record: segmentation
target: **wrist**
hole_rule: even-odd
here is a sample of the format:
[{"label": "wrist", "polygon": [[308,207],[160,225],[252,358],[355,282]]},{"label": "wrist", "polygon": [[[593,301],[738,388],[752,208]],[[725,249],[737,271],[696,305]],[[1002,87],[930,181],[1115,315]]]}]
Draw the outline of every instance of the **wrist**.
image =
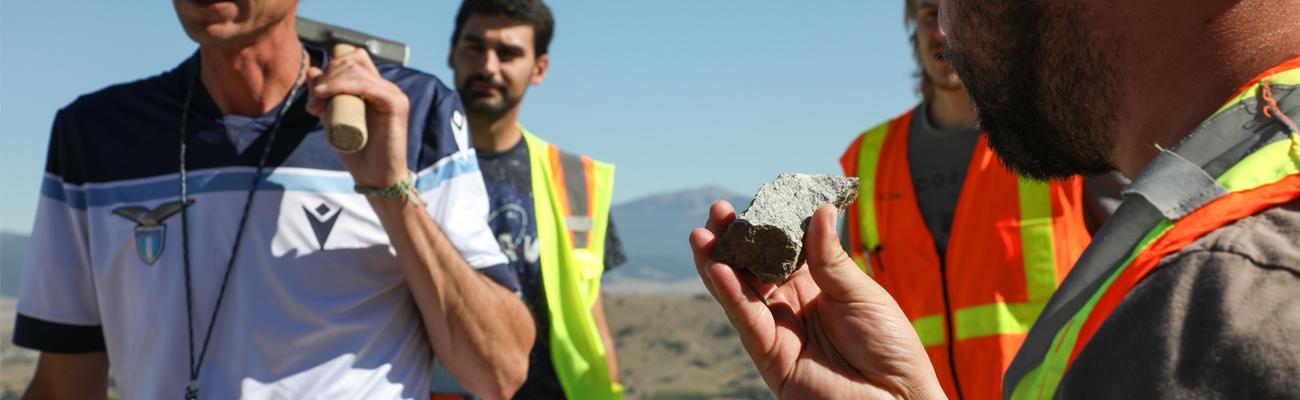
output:
[{"label": "wrist", "polygon": [[358,182],[354,187],[354,191],[365,196],[373,203],[397,203],[410,204],[416,206],[422,205],[418,192],[415,187],[415,174],[410,171],[406,171],[404,175],[398,178],[387,180],[393,183],[382,186],[372,186]]},{"label": "wrist", "polygon": [[395,185],[408,178],[414,176],[410,169],[393,167],[388,169],[394,172],[388,172],[380,174],[374,174],[371,176],[362,176],[365,174],[354,174],[354,178],[355,188],[360,188],[383,189]]}]

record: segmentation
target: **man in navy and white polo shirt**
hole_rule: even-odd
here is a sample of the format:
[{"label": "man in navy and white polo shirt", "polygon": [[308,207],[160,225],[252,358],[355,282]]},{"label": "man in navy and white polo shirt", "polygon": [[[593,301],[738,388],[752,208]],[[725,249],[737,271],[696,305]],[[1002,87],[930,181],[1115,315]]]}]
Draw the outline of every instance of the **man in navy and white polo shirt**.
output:
[{"label": "man in navy and white polo shirt", "polygon": [[[489,205],[458,97],[429,74],[390,65],[375,66],[362,50],[331,60],[322,51],[304,47],[294,34],[295,0],[246,3],[174,0],[176,11],[188,35],[201,45],[196,54],[162,75],[105,89],[79,98],[56,115],[33,237],[34,248],[23,278],[14,343],[42,352],[28,395],[37,398],[103,398],[110,366],[122,398],[425,398],[434,354],[480,397],[509,397],[523,381],[535,329],[518,294],[518,284],[485,221]],[[325,143],[320,116],[329,97],[344,92],[366,100],[371,141],[362,151],[341,156]]]}]

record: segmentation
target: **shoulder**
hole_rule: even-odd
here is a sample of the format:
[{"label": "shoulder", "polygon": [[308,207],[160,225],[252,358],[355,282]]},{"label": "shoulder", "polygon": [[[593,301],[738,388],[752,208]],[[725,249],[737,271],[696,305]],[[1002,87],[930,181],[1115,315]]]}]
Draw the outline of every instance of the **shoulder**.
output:
[{"label": "shoulder", "polygon": [[59,122],[72,122],[76,120],[84,120],[88,122],[103,122],[95,119],[104,118],[119,119],[154,112],[168,107],[177,108],[184,95],[185,85],[184,73],[179,68],[156,75],[133,81],[114,84],[80,96],[60,110],[58,116]]},{"label": "shoulder", "polygon": [[49,143],[46,172],[61,176],[65,183],[77,184],[110,179],[99,166],[82,164],[87,154],[135,154],[156,141],[156,135],[166,132],[175,132],[185,90],[185,80],[179,68],[155,76],[130,82],[115,84],[80,96],[59,110],[55,115]]},{"label": "shoulder", "polygon": [[882,135],[886,134],[890,127],[900,123],[909,123],[918,112],[923,112],[923,108],[925,107],[925,103],[918,103],[917,105],[905,111],[898,114],[886,121],[880,123],[874,126],[870,129],[864,132],[864,135]]},{"label": "shoulder", "polygon": [[389,63],[382,63],[377,66],[381,76],[397,85],[410,99],[413,110],[417,109],[416,104],[435,103],[443,99],[454,95],[453,90],[440,79],[434,75],[420,70]]},{"label": "shoulder", "polygon": [[416,170],[421,170],[449,159],[458,154],[464,154],[471,149],[468,126],[460,101],[455,92],[434,75],[415,69],[392,64],[379,64],[378,68],[381,76],[397,85],[407,95],[410,106],[410,125],[411,129],[422,128],[417,135],[413,130],[411,137],[412,145],[417,146]]},{"label": "shoulder", "polygon": [[612,167],[613,164],[599,160],[587,154],[571,151],[552,142],[546,140],[524,129],[526,133],[525,137],[530,138],[532,142],[530,146],[546,147],[550,151],[556,151],[562,161],[569,160],[579,161],[584,160],[589,160],[596,165],[601,166]]},{"label": "shoulder", "polygon": [[1300,277],[1300,246],[1297,241],[1300,236],[1300,198],[1288,203],[1273,207],[1253,216],[1246,218],[1214,231],[1169,257],[1165,262],[1176,263],[1178,257],[1217,257],[1238,258],[1248,261],[1249,265],[1285,271]]},{"label": "shoulder", "polygon": [[889,132],[891,127],[896,124],[909,122],[913,114],[924,105],[920,104],[885,121],[881,122],[862,132],[854,143],[854,148],[863,140],[882,140]]},{"label": "shoulder", "polygon": [[[860,155],[863,146],[877,147],[883,144],[890,131],[890,127],[897,123],[902,123],[910,118],[911,114],[920,106],[918,106],[908,110],[894,117],[879,123],[859,133],[849,144],[843,153],[840,158],[841,164],[845,169],[856,169],[857,160]],[[857,171],[851,171],[855,174]],[[846,170],[847,173],[851,172]]]},{"label": "shoulder", "polygon": [[[1142,398],[1141,393],[1172,395],[1176,397],[1240,397],[1255,398],[1294,397],[1300,394],[1300,383],[1292,378],[1300,372],[1300,347],[1294,340],[1300,333],[1300,264],[1300,198],[1211,232],[1189,246],[1163,259],[1155,271],[1133,289],[1078,356],[1070,371],[1088,371],[1070,375],[1070,391],[1116,390]],[[1107,365],[1131,365],[1122,370],[1124,385],[1092,386],[1115,377],[1104,372]]]}]

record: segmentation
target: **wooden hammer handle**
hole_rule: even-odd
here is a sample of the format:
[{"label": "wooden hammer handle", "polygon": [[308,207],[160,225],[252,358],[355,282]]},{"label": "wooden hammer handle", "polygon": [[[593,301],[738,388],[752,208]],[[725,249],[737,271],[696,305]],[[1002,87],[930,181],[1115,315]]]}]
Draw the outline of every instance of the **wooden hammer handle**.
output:
[{"label": "wooden hammer handle", "polygon": [[[329,100],[330,125],[327,129],[327,141],[333,148],[342,153],[351,153],[361,150],[366,144],[368,139],[365,104],[361,98],[353,95],[340,94],[333,97]],[[334,45],[333,52],[333,57],[339,57],[355,50],[355,47],[347,44],[339,43]]]}]

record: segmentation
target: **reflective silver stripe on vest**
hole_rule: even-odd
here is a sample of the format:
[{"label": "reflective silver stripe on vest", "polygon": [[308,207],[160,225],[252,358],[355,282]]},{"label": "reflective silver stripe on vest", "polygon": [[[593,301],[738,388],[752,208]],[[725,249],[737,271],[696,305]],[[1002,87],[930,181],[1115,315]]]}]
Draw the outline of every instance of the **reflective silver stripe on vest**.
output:
[{"label": "reflective silver stripe on vest", "polygon": [[1159,154],[1123,192],[1123,197],[1139,196],[1155,207],[1165,219],[1177,220],[1210,202],[1226,194],[1227,190],[1218,184],[1215,179],[1197,165],[1189,161],[1172,151],[1161,149]]},{"label": "reflective silver stripe on vest", "polygon": [[587,175],[581,156],[574,155],[561,151],[559,156],[569,205],[569,215],[564,217],[568,229],[572,235],[574,248],[586,248],[589,244],[589,237],[592,223],[590,215],[589,192]]},{"label": "reflective silver stripe on vest", "polygon": [[[1164,193],[1148,190],[1161,185],[1143,184],[1143,180],[1168,174],[1144,170],[1129,188],[1148,188],[1140,194],[1126,193],[1122,204],[1093,237],[1092,241],[1043,309],[1003,377],[1003,398],[1009,399],[1022,379],[1042,362],[1056,336],[1098,290],[1103,283],[1127,258],[1139,241],[1164,218],[1161,211],[1155,204],[1177,204],[1176,196],[1202,192],[1184,190],[1179,193]],[[1174,148],[1178,156],[1201,169],[1210,176],[1217,177],[1248,155],[1270,143],[1287,138],[1279,123],[1259,114],[1258,97],[1243,100],[1201,125]],[[1293,116],[1300,116],[1300,86],[1274,85],[1273,91],[1283,112]],[[1055,398],[1063,393],[1059,385]],[[1147,168],[1158,168],[1158,164],[1153,163]]]}]

